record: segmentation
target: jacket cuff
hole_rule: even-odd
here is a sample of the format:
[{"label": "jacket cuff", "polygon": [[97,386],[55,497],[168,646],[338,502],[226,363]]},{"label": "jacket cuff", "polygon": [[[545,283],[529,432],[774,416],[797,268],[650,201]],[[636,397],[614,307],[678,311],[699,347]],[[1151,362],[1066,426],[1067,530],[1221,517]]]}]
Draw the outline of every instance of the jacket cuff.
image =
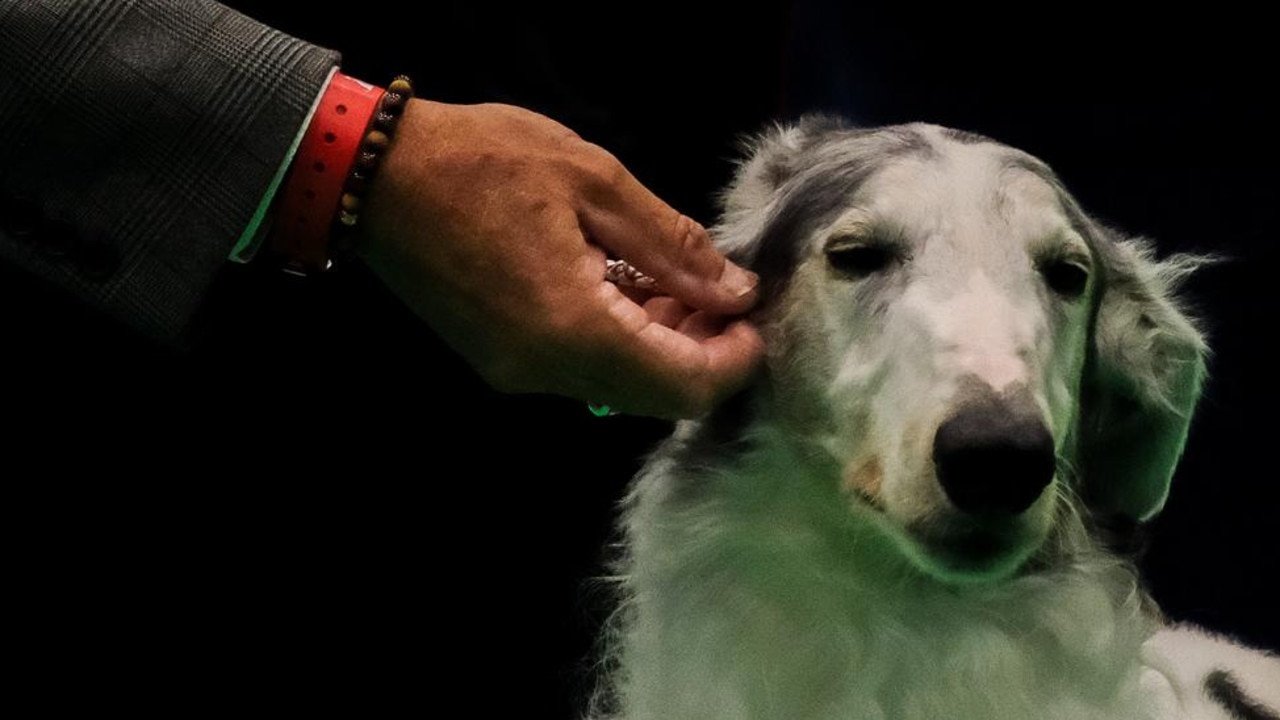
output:
[{"label": "jacket cuff", "polygon": [[211,282],[254,215],[339,55],[262,25],[211,0],[137,0],[131,3],[97,0],[56,5],[18,0],[0,9],[0,128],[21,142],[0,142],[0,200],[18,199],[38,216],[29,232],[19,233],[0,225],[0,256],[58,285],[154,338],[179,340]]}]

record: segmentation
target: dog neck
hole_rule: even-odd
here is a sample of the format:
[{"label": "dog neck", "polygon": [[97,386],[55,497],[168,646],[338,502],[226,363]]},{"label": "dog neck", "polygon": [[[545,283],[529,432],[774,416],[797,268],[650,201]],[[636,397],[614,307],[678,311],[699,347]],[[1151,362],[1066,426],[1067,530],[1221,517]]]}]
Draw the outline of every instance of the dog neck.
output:
[{"label": "dog neck", "polygon": [[1065,512],[1035,569],[996,584],[956,586],[914,569],[866,508],[851,507],[828,463],[776,426],[757,404],[749,422],[735,431],[715,422],[686,424],[652,457],[629,498],[625,523],[630,551],[622,566],[626,599],[621,619],[616,692],[626,720],[718,720],[892,717],[904,720],[946,718],[1144,718],[1138,649],[1153,629],[1132,567],[1095,546],[1076,514]]}]

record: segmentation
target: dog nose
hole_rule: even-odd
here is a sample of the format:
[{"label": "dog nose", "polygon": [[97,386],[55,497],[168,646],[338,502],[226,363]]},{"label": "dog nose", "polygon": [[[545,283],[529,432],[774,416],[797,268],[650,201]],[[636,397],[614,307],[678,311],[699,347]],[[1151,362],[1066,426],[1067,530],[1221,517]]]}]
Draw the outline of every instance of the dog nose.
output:
[{"label": "dog nose", "polygon": [[943,423],[936,432],[933,452],[938,479],[951,502],[963,512],[981,516],[1009,516],[1022,512],[1032,505],[1052,479],[1055,471],[1054,445],[1051,435],[1037,413],[1017,412],[1006,403],[986,402],[962,410]]}]

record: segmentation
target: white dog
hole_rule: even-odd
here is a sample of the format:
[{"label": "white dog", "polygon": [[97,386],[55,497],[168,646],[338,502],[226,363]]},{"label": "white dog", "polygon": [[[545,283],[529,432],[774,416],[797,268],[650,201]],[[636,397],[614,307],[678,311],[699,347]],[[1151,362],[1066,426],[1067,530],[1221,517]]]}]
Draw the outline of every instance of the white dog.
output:
[{"label": "white dog", "polygon": [[985,138],[929,125],[857,130],[828,119],[812,119],[759,139],[728,193],[717,237],[726,251],[761,274],[766,301],[758,316],[769,349],[766,371],[756,385],[702,422],[684,423],[647,463],[627,500],[619,578],[623,599],[609,635],[605,675],[593,713],[622,720],[1252,720],[1280,718],[1280,659],[1192,629],[1165,627],[1128,561],[1107,548],[1114,530],[1149,519],[1162,508],[1204,376],[1205,343],[1172,294],[1198,260],[1176,256],[1159,262],[1146,242],[1123,238],[1086,216],[1042,161]]}]

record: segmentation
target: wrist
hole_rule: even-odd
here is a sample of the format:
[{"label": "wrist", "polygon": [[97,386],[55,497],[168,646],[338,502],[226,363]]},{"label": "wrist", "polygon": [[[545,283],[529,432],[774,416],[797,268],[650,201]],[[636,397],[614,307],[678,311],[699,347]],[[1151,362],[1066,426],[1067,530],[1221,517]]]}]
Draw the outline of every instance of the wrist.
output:
[{"label": "wrist", "polygon": [[398,217],[408,204],[421,204],[432,183],[431,152],[449,142],[442,134],[447,120],[445,116],[450,104],[412,98],[406,105],[395,140],[386,151],[377,173],[368,185],[363,204],[363,217],[356,254],[366,260],[379,253],[380,247],[398,232]]}]

